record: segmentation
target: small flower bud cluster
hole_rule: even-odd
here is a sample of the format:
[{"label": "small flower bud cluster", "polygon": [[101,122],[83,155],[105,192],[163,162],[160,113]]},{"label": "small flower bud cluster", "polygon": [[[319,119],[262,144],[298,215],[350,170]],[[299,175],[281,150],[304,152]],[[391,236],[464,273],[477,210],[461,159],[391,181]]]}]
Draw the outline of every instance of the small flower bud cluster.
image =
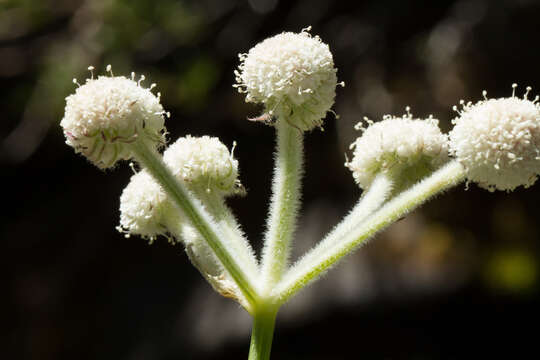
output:
[{"label": "small flower bud cluster", "polygon": [[[238,162],[218,138],[205,136],[201,137],[193,137],[189,136],[180,138],[167,149],[164,154],[165,163],[177,178],[185,183],[194,192],[201,191],[214,193],[220,196],[226,196],[236,193],[241,186],[238,179]],[[158,235],[166,234],[172,225],[176,229],[178,223],[185,223],[168,199],[160,185],[144,170],[132,176],[131,181],[125,189],[120,200],[120,225],[119,230],[128,234],[138,234],[153,241]]]},{"label": "small flower bud cluster", "polygon": [[[232,297],[241,302],[243,298],[233,282],[225,272],[223,267],[211,249],[185,217],[172,203],[165,192],[145,169],[134,175],[120,197],[120,224],[117,229],[128,237],[133,233],[148,239],[151,243],[160,235],[167,235],[171,243],[183,242],[188,256],[193,264],[213,287],[217,291],[227,297]],[[238,192],[239,185],[238,176],[238,162],[224,145],[216,137],[192,137],[188,135],[175,141],[164,153],[164,162],[178,179],[194,192],[212,193],[221,198]]]},{"label": "small flower bud cluster", "polygon": [[[165,143],[164,110],[161,104],[159,95],[154,95],[151,91],[155,84],[148,88],[141,87],[142,75],[139,81],[135,81],[134,73],[130,79],[123,76],[113,76],[109,65],[108,68],[111,76],[100,76],[96,79],[92,78],[86,80],[85,84],[78,87],[75,93],[66,98],[65,114],[60,124],[63,129],[66,139],[66,143],[74,148],[76,152],[81,153],[97,166],[103,169],[112,167],[119,160],[132,158],[132,152],[129,145],[136,141],[143,141],[156,148]],[[88,67],[92,71],[94,67]]]},{"label": "small flower bud cluster", "polygon": [[537,96],[532,102],[526,97],[531,89],[529,86],[523,98],[516,97],[514,92],[510,98],[488,99],[484,91],[484,100],[480,101],[475,104],[461,102],[463,108],[459,113],[459,117],[453,120],[454,127],[450,134],[450,141],[451,153],[466,167],[468,180],[475,182],[481,187],[491,191],[498,190],[510,191],[520,186],[529,187],[535,182],[540,171],[540,106]]},{"label": "small flower bud cluster", "polygon": [[225,297],[232,298],[236,300],[245,306],[244,299],[234,282],[230,278],[225,272],[223,267],[208,245],[202,239],[195,229],[189,225],[182,226],[182,236],[185,246],[185,250],[191,262],[216,291]]},{"label": "small flower bud cluster", "polygon": [[128,237],[132,234],[136,234],[148,239],[152,243],[158,235],[164,235],[169,232],[168,227],[181,221],[178,213],[168,200],[165,192],[146,170],[142,170],[132,176],[130,182],[123,191],[120,200],[120,225],[117,229],[122,232]]},{"label": "small flower bud cluster", "polygon": [[264,103],[267,114],[287,121],[292,125],[304,131],[317,127],[321,127],[326,114],[331,108],[334,102],[337,78],[332,55],[327,44],[323,43],[318,36],[311,36],[308,28],[299,33],[285,32],[265,40],[255,46],[246,54],[239,54],[241,63],[235,72],[238,91],[246,94],[246,102]]},{"label": "small flower bud cluster", "polygon": [[447,152],[464,166],[468,181],[475,182],[482,188],[492,191],[498,190],[511,191],[520,186],[527,188],[536,181],[540,172],[540,105],[538,96],[532,101],[527,98],[531,88],[527,87],[523,98],[515,97],[515,90],[517,84],[513,84],[514,90],[510,98],[488,99],[484,90],[484,99],[476,103],[461,101],[462,110],[454,109],[460,115],[451,122],[455,125],[447,137],[440,133],[436,120],[431,118],[426,120],[413,120],[410,113],[402,118],[388,117],[375,125],[368,121],[369,126],[350,148],[355,148],[353,160],[345,164],[353,173],[354,180],[364,189],[368,187],[377,173],[395,168],[399,164],[408,164],[409,170],[418,170],[419,165],[423,166],[425,174],[435,169],[447,161]]},{"label": "small flower bud cluster", "polygon": [[345,165],[352,171],[353,177],[362,189],[367,189],[379,172],[392,172],[407,182],[416,182],[423,176],[439,167],[448,160],[448,152],[447,137],[439,130],[438,121],[430,116],[427,120],[414,119],[409,112],[401,117],[385,116],[382,121],[375,123],[366,119],[369,127],[363,128],[360,122],[355,128],[363,130],[363,134],[350,146],[354,151],[352,160]]},{"label": "small flower bud cluster", "polygon": [[188,136],[180,138],[174,143],[168,147],[163,156],[165,163],[172,169],[175,176],[182,180],[194,191],[203,190],[209,192],[216,192],[221,195],[226,196],[241,192],[242,187],[238,179],[238,162],[233,156],[233,152],[229,152],[227,148],[218,138],[206,136],[200,137]]}]

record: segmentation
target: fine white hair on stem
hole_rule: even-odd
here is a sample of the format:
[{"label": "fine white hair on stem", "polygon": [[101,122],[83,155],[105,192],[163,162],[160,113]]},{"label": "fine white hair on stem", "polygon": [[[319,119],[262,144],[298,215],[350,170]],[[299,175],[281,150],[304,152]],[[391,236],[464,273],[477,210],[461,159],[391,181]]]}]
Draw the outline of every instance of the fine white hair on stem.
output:
[{"label": "fine white hair on stem", "polygon": [[300,290],[319,277],[344,257],[352,252],[374,235],[397,220],[439,193],[462,182],[465,176],[464,167],[457,161],[450,161],[439,169],[413,186],[397,195],[368,217],[358,226],[344,234],[343,238],[325,252],[316,253],[317,256],[306,255],[288,271],[271,294],[278,303],[283,303]]},{"label": "fine white hair on stem", "polygon": [[[164,161],[176,178],[187,186],[202,203],[226,236],[222,240],[250,274],[258,274],[258,266],[252,249],[232,213],[224,203],[224,196],[232,193],[238,180],[238,163],[226,147],[216,138],[187,136],[178,140],[165,151]],[[188,219],[180,209],[175,208],[172,202],[156,180],[149,174],[147,168],[134,175],[122,194],[120,204],[121,213],[119,230],[127,235],[137,234],[153,242],[158,235],[166,235],[171,243],[183,242],[187,252],[194,264],[213,286],[217,289],[227,280],[232,281],[221,267],[211,264],[221,264],[199,233],[189,223]],[[227,285],[223,291],[231,296],[231,286]],[[215,278],[218,271],[220,279]],[[208,261],[204,260],[207,255]],[[237,295],[237,299],[242,297]]]},{"label": "fine white hair on stem", "polygon": [[183,182],[176,177],[157,152],[143,143],[136,142],[132,145],[136,161],[143,165],[165,191],[177,210],[182,211],[190,223],[197,231],[205,242],[212,250],[235,283],[240,292],[241,297],[239,301],[249,312],[253,311],[253,305],[257,303],[259,298],[258,285],[256,281],[257,275],[249,272],[241,263],[241,259],[235,256],[229,238],[197,196],[188,189]]},{"label": "fine white hair on stem", "polygon": [[[183,243],[187,254],[192,263],[215,290],[224,296],[235,299],[245,307],[249,307],[249,303],[246,299],[211,248],[197,230],[189,223],[188,219],[180,209],[176,208],[171,200],[159,184],[145,169],[132,176],[130,182],[122,193],[120,200],[120,225],[116,228],[127,237],[134,235],[139,235],[153,243],[159,235],[165,236],[171,244]],[[252,274],[256,274],[257,270],[255,259],[249,246],[241,242],[243,238],[228,230],[229,239],[222,239],[247,270]],[[209,202],[207,197],[202,199],[204,206],[210,209],[220,227],[227,227],[221,223],[229,219],[223,219],[224,215],[216,211],[215,203],[223,200],[214,195],[215,199]],[[204,195],[208,195],[205,191]]]},{"label": "fine white hair on stem", "polygon": [[291,243],[296,229],[301,197],[301,180],[303,173],[303,133],[291,127],[285,122],[279,122],[276,126],[277,138],[274,173],[272,185],[272,196],[266,224],[267,228],[265,233],[261,264],[261,281],[265,290],[269,291],[275,283],[277,283],[288,266],[291,249]]},{"label": "fine white hair on stem", "polygon": [[378,210],[381,206],[388,198],[392,189],[392,180],[384,174],[379,174],[368,189],[363,193],[361,198],[347,216],[313,248],[288,269],[286,277],[283,281],[287,281],[286,278],[294,277],[294,273],[303,273],[308,272],[310,267],[319,259],[324,258],[333,248],[338,247],[345,236],[357,227],[371,214]]},{"label": "fine white hair on stem", "polygon": [[164,161],[179,180],[183,181],[190,190],[202,201],[223,231],[228,237],[231,248],[246,268],[248,272],[254,274],[258,274],[258,266],[255,255],[241,228],[232,212],[225,203],[225,197],[237,194],[245,194],[244,189],[239,179],[238,161],[234,157],[235,142],[231,151],[216,137],[205,136],[197,137],[188,135],[177,140],[164,152]]}]

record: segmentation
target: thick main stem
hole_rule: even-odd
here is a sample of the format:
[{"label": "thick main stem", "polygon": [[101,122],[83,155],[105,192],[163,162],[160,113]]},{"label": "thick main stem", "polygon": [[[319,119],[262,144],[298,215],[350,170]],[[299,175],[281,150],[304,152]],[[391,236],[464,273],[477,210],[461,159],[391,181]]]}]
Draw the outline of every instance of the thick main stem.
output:
[{"label": "thick main stem", "polygon": [[172,173],[164,163],[160,155],[155,151],[151,149],[143,142],[136,141],[132,145],[136,158],[150,173],[169,195],[174,203],[178,206],[205,240],[231,276],[247,300],[252,305],[259,302],[259,295],[249,277],[228,250],[221,240],[224,237],[219,228],[197,199],[192,196],[182,183],[178,181]]},{"label": "thick main stem", "polygon": [[277,309],[273,307],[263,308],[258,310],[254,313],[250,347],[248,360],[266,360],[270,359],[270,356],[276,317],[277,313]]},{"label": "thick main stem", "polygon": [[297,216],[300,205],[300,195],[301,178],[303,171],[303,133],[297,128],[290,125],[285,119],[281,118],[276,124],[277,136],[277,147],[275,157],[275,166],[272,190],[272,196],[262,258],[262,279],[265,289],[262,291],[268,291],[280,280],[289,260],[290,252],[290,246],[297,222]]},{"label": "thick main stem", "polygon": [[292,267],[276,287],[272,295],[280,303],[284,303],[294,294],[332,266],[346,255],[351,252],[367,239],[394,222],[435,195],[463,181],[465,177],[465,171],[461,164],[454,160],[428,177],[388,202],[360,225],[343,236],[335,246],[328,248],[326,252],[315,251],[307,254]]}]

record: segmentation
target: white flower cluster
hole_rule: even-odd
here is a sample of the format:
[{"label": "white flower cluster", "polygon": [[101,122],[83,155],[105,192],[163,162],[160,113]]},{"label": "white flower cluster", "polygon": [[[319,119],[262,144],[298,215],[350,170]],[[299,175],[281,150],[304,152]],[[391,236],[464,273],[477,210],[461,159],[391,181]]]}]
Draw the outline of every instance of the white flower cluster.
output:
[{"label": "white flower cluster", "polygon": [[393,171],[402,178],[407,176],[407,181],[414,182],[423,176],[439,167],[448,160],[448,148],[446,135],[442,134],[438,126],[438,120],[431,117],[427,119],[413,119],[411,114],[407,113],[401,117],[385,116],[382,121],[375,123],[367,119],[368,127],[363,129],[361,122],[355,127],[363,130],[363,134],[350,146],[354,151],[352,160],[345,165],[352,171],[353,177],[362,189],[368,188],[378,173]]},{"label": "white flower cluster", "polygon": [[[133,234],[140,235],[151,243],[160,235],[166,235],[172,244],[183,242],[187,254],[193,264],[217,291],[226,296],[242,300],[238,290],[211,249],[181,211],[175,207],[163,189],[145,169],[133,175],[120,198],[120,225],[116,228],[128,237]],[[194,192],[210,193],[223,197],[237,192],[239,184],[238,177],[238,162],[218,138],[205,136],[201,137],[188,136],[176,140],[164,153],[164,161],[175,176]]]},{"label": "white flower cluster", "polygon": [[198,137],[188,136],[179,139],[167,148],[163,155],[165,163],[172,169],[174,174],[185,182],[188,186],[194,190],[216,191],[223,196],[230,195],[239,192],[242,188],[238,180],[238,162],[223,143],[218,138],[206,136]]},{"label": "white flower cluster", "polygon": [[426,174],[436,169],[448,160],[448,153],[463,165],[467,174],[467,179],[490,191],[500,190],[511,191],[520,186],[529,187],[536,181],[540,171],[540,105],[538,96],[532,101],[527,98],[531,88],[527,87],[525,94],[522,99],[515,96],[515,89],[518,85],[513,84],[514,91],[509,98],[488,99],[484,90],[484,99],[476,103],[461,101],[462,109],[453,108],[460,115],[451,122],[455,124],[448,137],[440,132],[437,120],[430,118],[426,120],[412,119],[410,113],[400,118],[386,116],[383,121],[374,124],[369,121],[364,133],[351,146],[354,150],[354,157],[346,165],[353,173],[353,177],[362,188],[367,188],[379,172],[397,170],[403,181],[414,180],[417,175]]},{"label": "white flower cluster", "polygon": [[537,97],[532,102],[526,98],[531,89],[529,86],[523,98],[516,97],[514,92],[510,98],[488,99],[484,91],[484,100],[480,101],[475,104],[462,102],[463,109],[459,113],[459,117],[453,120],[454,127],[450,134],[451,154],[457,158],[465,167],[468,173],[468,179],[491,191],[498,190],[510,191],[519,186],[528,187],[535,182],[540,171],[540,105]]},{"label": "white flower cluster", "polygon": [[287,121],[292,125],[304,131],[322,126],[323,120],[334,103],[337,78],[332,55],[327,44],[323,43],[318,36],[311,36],[308,28],[299,33],[286,32],[267,39],[258,44],[247,53],[239,55],[241,63],[235,72],[238,91],[246,94],[246,102],[263,103],[268,114]]},{"label": "white flower cluster", "polygon": [[[101,168],[110,168],[119,160],[132,158],[130,147],[125,145],[137,141],[144,141],[156,148],[164,143],[164,116],[165,112],[160,102],[160,98],[149,91],[155,86],[154,84],[148,89],[143,87],[139,84],[144,77],[136,83],[133,73],[131,79],[121,76],[100,76],[96,79],[92,78],[86,80],[85,84],[78,87],[75,93],[66,98],[65,114],[60,124],[63,129],[66,139],[66,143],[82,154],[97,166]],[[110,65],[106,68],[110,71]],[[88,69],[93,70],[93,66]]]},{"label": "white flower cluster", "polygon": [[[220,196],[226,196],[237,192],[239,187],[238,172],[238,162],[218,138],[205,136],[201,137],[193,137],[189,136],[180,138],[167,149],[164,154],[164,160],[166,164],[177,178],[185,183],[191,190],[215,193]],[[124,190],[120,199],[120,223],[119,230],[127,234],[138,234],[153,241],[158,235],[165,234],[172,228],[176,230],[185,225],[185,221],[172,205],[163,189],[147,172],[144,170],[132,176],[130,182]]]}]

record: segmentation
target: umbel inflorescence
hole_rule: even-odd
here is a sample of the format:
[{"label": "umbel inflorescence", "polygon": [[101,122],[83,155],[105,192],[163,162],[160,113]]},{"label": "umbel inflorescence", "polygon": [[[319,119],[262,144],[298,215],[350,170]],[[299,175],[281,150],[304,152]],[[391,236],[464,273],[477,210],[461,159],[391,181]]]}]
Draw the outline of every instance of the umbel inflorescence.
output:
[{"label": "umbel inflorescence", "polygon": [[108,66],[109,76],[92,76],[66,99],[65,115],[61,124],[68,144],[100,168],[111,168],[120,160],[130,160],[138,163],[138,169],[120,196],[120,231],[127,237],[137,235],[152,242],[161,236],[173,244],[182,244],[191,262],[218,293],[236,300],[253,316],[253,330],[249,356],[251,360],[269,359],[275,320],[279,308],[298,292],[378,232],[439,193],[464,181],[474,182],[484,189],[510,191],[520,186],[528,187],[534,183],[540,171],[540,106],[537,97],[530,101],[528,87],[523,97],[488,99],[484,91],[484,101],[463,103],[449,135],[442,133],[434,116],[415,118],[407,107],[406,114],[399,116],[386,115],[379,123],[367,119],[355,127],[363,133],[351,144],[352,158],[345,162],[363,193],[350,213],[312,249],[292,265],[288,262],[299,214],[304,132],[320,126],[333,105],[337,86],[337,73],[329,47],[317,36],[312,36],[307,28],[299,33],[283,33],[265,40],[240,57],[235,87],[246,96],[245,101],[264,104],[265,113],[257,119],[274,127],[277,136],[272,196],[261,258],[257,259],[237,220],[226,204],[227,197],[246,193],[239,180],[239,162],[233,155],[235,143],[230,150],[217,137],[185,135],[166,147],[164,120],[167,114],[160,103],[160,95],[141,85],[143,78],[115,76]]}]

